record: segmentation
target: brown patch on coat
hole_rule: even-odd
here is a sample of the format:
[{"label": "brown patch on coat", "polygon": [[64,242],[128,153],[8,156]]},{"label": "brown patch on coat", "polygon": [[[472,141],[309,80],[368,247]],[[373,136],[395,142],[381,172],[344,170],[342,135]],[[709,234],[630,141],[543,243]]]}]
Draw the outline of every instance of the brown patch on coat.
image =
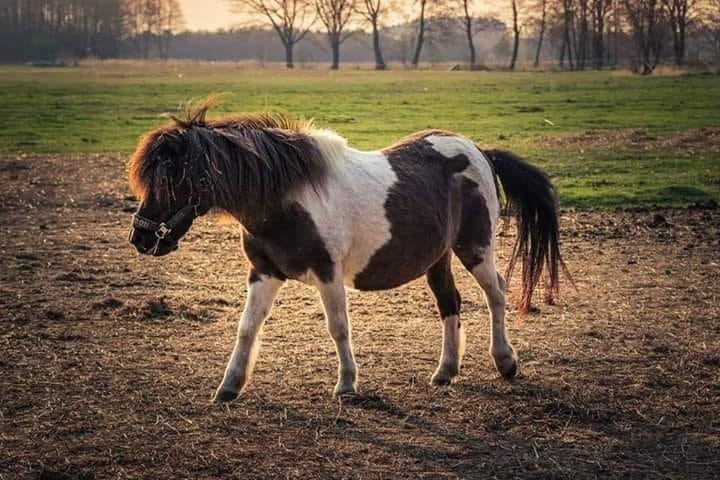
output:
[{"label": "brown patch on coat", "polygon": [[469,161],[464,154],[448,158],[435,150],[426,138],[432,135],[452,135],[446,132],[431,130],[416,133],[401,140],[383,151],[398,179],[390,189],[384,206],[387,218],[390,223],[391,239],[373,255],[365,268],[355,276],[354,285],[361,290],[376,290],[393,288],[408,282],[426,273],[452,246],[459,230],[462,208],[462,180],[455,175],[468,167]]},{"label": "brown patch on coat", "polygon": [[452,271],[451,259],[452,257],[448,251],[444,256],[429,269],[427,273],[427,280],[432,292],[435,297],[439,313],[441,318],[445,318],[452,315],[459,315],[461,306],[461,296],[456,288]]},{"label": "brown patch on coat", "polygon": [[490,246],[493,233],[490,215],[485,198],[478,189],[478,184],[465,176],[462,180],[462,207],[460,227],[454,247],[454,251],[467,270],[471,270],[484,260],[483,254],[486,248]]},{"label": "brown patch on coat", "polygon": [[310,214],[299,203],[293,203],[287,206],[261,212],[244,222],[243,248],[248,259],[258,273],[267,275],[283,280],[296,279],[308,271],[312,271],[321,282],[328,283],[334,279],[334,263]]}]

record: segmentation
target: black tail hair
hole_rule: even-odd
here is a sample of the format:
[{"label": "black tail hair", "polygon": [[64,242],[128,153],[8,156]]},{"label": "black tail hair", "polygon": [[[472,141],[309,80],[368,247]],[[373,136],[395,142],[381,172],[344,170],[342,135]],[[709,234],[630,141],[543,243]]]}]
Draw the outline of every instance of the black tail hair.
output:
[{"label": "black tail hair", "polygon": [[517,236],[512,254],[505,276],[508,283],[518,259],[522,265],[522,290],[519,308],[521,316],[529,311],[533,292],[545,272],[546,280],[546,301],[550,304],[559,293],[559,272],[561,268],[571,282],[572,281],[559,252],[559,231],[557,205],[555,190],[547,175],[515,154],[501,150],[483,150],[484,154],[489,158],[506,197],[506,204],[503,215],[508,216],[514,213],[517,223]]}]

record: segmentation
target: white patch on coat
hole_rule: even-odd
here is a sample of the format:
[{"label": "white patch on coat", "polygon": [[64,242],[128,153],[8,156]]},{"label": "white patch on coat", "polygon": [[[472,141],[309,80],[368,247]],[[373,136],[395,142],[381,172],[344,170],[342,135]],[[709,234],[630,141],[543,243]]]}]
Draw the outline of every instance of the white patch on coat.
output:
[{"label": "white patch on coat", "polygon": [[328,129],[318,129],[314,128],[307,133],[309,137],[321,153],[323,157],[330,167],[341,166],[345,158],[345,154],[348,149],[348,144],[346,139],[333,131]]},{"label": "white patch on coat", "polygon": [[[390,226],[384,207],[390,189],[398,180],[386,156],[380,151],[365,152],[349,148],[345,140],[326,132],[312,132],[311,137],[323,155],[333,167],[329,172],[325,185],[319,192],[308,186],[294,198],[309,212],[332,259],[341,265],[344,284],[349,287],[354,287],[354,277],[366,267],[374,253],[391,239]],[[309,274],[304,280],[314,284],[318,281]]]},{"label": "white patch on coat", "polygon": [[470,163],[466,169],[461,172],[461,174],[477,183],[479,191],[483,196],[490,214],[493,231],[500,212],[500,207],[495,184],[494,173],[491,167],[490,162],[472,141],[464,137],[455,135],[432,135],[425,138],[431,144],[433,149],[445,157],[450,158],[460,155],[465,155]]}]

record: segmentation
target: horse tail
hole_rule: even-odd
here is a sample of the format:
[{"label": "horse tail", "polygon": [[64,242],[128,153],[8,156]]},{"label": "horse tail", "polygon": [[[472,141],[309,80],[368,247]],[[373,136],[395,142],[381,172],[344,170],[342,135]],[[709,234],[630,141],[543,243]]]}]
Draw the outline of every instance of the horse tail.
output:
[{"label": "horse tail", "polygon": [[560,254],[557,201],[554,187],[545,173],[514,154],[503,150],[483,150],[484,154],[489,158],[496,176],[500,180],[506,201],[502,214],[505,218],[514,214],[517,224],[517,236],[505,276],[508,283],[518,260],[522,266],[522,289],[519,310],[521,317],[529,311],[533,292],[545,273],[545,298],[548,304],[552,304],[559,293],[559,272],[561,268],[572,284],[572,279],[567,270]]}]

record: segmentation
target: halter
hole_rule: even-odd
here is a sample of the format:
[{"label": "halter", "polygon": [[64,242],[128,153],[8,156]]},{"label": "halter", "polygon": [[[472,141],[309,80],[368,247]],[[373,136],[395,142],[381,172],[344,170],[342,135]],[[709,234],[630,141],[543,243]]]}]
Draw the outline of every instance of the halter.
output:
[{"label": "halter", "polygon": [[199,216],[198,207],[200,203],[200,197],[191,196],[187,204],[170,217],[166,222],[159,222],[143,217],[136,213],[133,216],[132,223],[132,227],[136,229],[153,232],[157,239],[155,244],[150,253],[154,254],[158,252],[161,244],[164,242],[174,249],[177,247],[178,240],[171,237],[170,234],[176,227],[189,218],[194,219]]}]

